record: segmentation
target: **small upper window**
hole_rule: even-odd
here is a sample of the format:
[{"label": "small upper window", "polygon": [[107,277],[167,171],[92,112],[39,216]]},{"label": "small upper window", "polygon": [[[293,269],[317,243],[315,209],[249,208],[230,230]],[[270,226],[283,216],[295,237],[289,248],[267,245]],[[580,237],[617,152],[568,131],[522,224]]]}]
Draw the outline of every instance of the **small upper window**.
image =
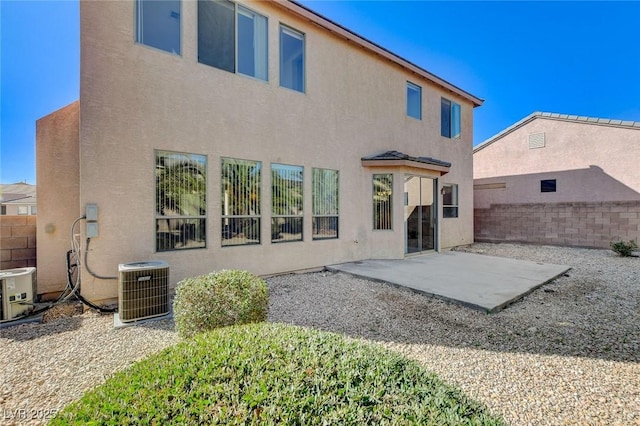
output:
[{"label": "small upper window", "polygon": [[456,139],[460,138],[461,134],[461,109],[460,105],[447,99],[443,98],[441,100],[441,135],[444,137]]},{"label": "small upper window", "polygon": [[17,214],[20,215],[27,215],[28,213],[28,206],[17,206]]},{"label": "small upper window", "polygon": [[411,83],[407,81],[407,115],[416,119],[421,120],[421,87]]},{"label": "small upper window", "polygon": [[552,180],[541,180],[541,192],[556,192],[556,180],[554,179]]},{"label": "small upper window", "polygon": [[172,53],[180,55],[181,35],[181,5],[180,0],[136,0],[136,42]]},{"label": "small upper window", "polygon": [[6,215],[6,206],[4,205],[3,204],[0,208],[0,215]]},{"label": "small upper window", "polygon": [[281,26],[280,29],[280,85],[300,92],[305,92],[305,61],[304,56],[305,52],[305,39],[303,34],[287,27]]},{"label": "small upper window", "polygon": [[458,184],[444,184],[442,188],[443,200],[443,218],[458,218]]},{"label": "small upper window", "polygon": [[198,5],[198,62],[231,72],[236,72],[263,80],[268,81],[267,34],[267,18],[241,6],[226,0],[199,0]]}]

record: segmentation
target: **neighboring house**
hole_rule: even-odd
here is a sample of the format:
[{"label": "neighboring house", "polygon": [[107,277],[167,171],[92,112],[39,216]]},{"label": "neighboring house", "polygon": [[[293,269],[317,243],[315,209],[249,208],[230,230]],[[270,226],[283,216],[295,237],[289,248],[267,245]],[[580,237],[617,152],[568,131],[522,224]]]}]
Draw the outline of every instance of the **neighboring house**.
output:
[{"label": "neighboring house", "polygon": [[[70,245],[67,231],[91,203],[98,207],[97,236],[87,240],[84,220],[76,229],[91,270],[101,276],[115,276],[120,263],[157,259],[170,263],[172,284],[186,277],[226,268],[241,268],[263,275],[316,268],[335,263],[374,258],[398,258],[473,242],[472,154],[473,110],[484,101],[295,2],[285,1],[155,1],[81,2],[81,100],[37,121],[37,168],[43,211],[38,237],[38,292],[59,290],[64,277],[64,256]],[[82,293],[96,301],[116,298],[117,282],[95,278],[82,269]],[[55,198],[42,198],[54,187],[58,190]]]},{"label": "neighboring house", "polygon": [[474,148],[474,183],[475,239],[479,241],[520,241],[548,244],[593,247],[608,247],[611,240],[640,239],[640,122],[614,120],[537,112],[532,114]]},{"label": "neighboring house", "polygon": [[16,183],[14,184],[0,184],[0,215],[37,215],[36,186],[24,183]]}]

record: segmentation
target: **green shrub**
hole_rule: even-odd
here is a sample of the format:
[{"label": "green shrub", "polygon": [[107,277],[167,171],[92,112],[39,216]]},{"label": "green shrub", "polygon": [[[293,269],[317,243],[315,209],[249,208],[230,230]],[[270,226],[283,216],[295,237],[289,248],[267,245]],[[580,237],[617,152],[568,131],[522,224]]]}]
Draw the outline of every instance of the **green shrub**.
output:
[{"label": "green shrub", "polygon": [[216,328],[245,323],[265,321],[267,316],[268,306],[268,288],[266,282],[260,278],[246,271],[232,270],[223,270],[206,275],[185,279],[178,283],[173,306],[174,318],[176,329],[182,337],[190,337],[201,332]]},{"label": "green shrub", "polygon": [[610,243],[612,250],[621,256],[626,257],[632,256],[633,252],[638,249],[637,241],[633,240],[629,240],[628,242],[621,241],[611,242]]},{"label": "green shrub", "polygon": [[78,401],[66,407],[51,421],[51,425],[83,425],[88,424],[121,425],[199,425],[203,424],[258,425],[466,425],[502,425],[504,421],[490,415],[484,406],[470,399],[415,362],[379,346],[316,330],[280,324],[260,323],[216,329],[175,345],[114,375],[104,384],[88,392]]}]

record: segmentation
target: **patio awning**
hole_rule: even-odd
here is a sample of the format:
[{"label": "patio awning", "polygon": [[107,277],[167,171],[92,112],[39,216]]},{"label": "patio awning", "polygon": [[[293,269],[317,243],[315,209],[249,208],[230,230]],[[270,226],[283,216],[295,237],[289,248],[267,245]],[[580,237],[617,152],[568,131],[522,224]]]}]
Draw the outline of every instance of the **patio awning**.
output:
[{"label": "patio awning", "polygon": [[451,163],[429,157],[416,157],[405,154],[398,151],[388,151],[364,157],[361,158],[362,167],[401,167],[405,166],[439,173],[440,175],[444,175],[450,171]]}]

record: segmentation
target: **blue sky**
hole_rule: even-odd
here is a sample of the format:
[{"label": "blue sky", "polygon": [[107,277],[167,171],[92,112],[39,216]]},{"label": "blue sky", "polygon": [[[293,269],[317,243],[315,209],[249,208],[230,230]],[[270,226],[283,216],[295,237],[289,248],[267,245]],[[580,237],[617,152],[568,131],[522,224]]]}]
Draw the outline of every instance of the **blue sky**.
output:
[{"label": "blue sky", "polygon": [[[541,111],[640,121],[640,2],[507,2],[325,1],[314,0],[302,2],[318,12],[486,101],[474,114],[474,145],[481,142],[534,111]],[[79,95],[79,7],[77,1],[0,1],[0,183],[11,183],[24,180],[35,184],[35,120],[74,101]]]}]

